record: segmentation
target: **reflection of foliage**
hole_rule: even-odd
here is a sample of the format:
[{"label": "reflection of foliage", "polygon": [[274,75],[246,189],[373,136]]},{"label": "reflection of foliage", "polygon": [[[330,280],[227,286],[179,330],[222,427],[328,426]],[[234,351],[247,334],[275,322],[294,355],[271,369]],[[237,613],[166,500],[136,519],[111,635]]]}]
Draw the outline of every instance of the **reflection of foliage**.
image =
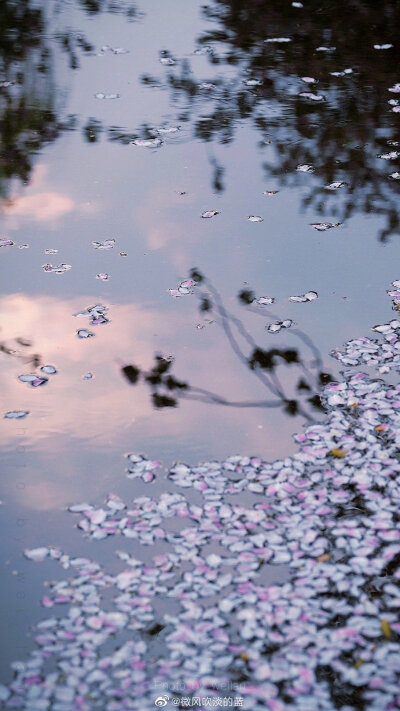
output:
[{"label": "reflection of foliage", "polygon": [[[150,371],[145,371],[132,364],[123,367],[121,371],[130,384],[137,385],[141,378],[151,388],[153,405],[157,408],[177,407],[179,399],[195,400],[208,404],[245,408],[252,407],[281,407],[285,413],[292,416],[298,414],[310,420],[314,419],[309,411],[310,407],[319,411],[323,410],[318,390],[331,380],[331,376],[323,371],[320,353],[307,335],[297,329],[292,329],[293,334],[310,348],[314,357],[311,369],[296,348],[272,348],[268,350],[260,348],[246,329],[240,319],[227,311],[218,292],[210,281],[194,268],[191,273],[191,277],[198,285],[203,284],[208,291],[196,291],[199,301],[199,311],[202,315],[212,311],[215,322],[221,326],[233,351],[243,365],[251,371],[261,384],[274,398],[269,400],[245,401],[232,401],[210,391],[179,380],[170,373],[173,363],[173,358],[165,358],[157,353],[155,363]],[[296,397],[287,394],[279,378],[279,371],[284,366],[294,366],[300,372],[295,388],[297,393]],[[250,306],[253,301],[250,290],[239,292],[238,298],[244,304]],[[272,316],[268,311],[254,311],[264,316]],[[246,354],[242,341],[251,351]]]},{"label": "reflection of foliage", "polygon": [[0,197],[7,196],[9,179],[17,177],[24,182],[28,181],[32,166],[32,157],[44,144],[55,139],[66,128],[71,128],[73,123],[70,119],[67,123],[59,121],[55,110],[54,89],[52,78],[52,54],[46,33],[46,17],[43,9],[26,0],[15,2],[4,0],[0,5],[0,23],[1,27],[0,48],[0,127],[1,153],[0,176]]},{"label": "reflection of foliage", "polygon": [[[74,119],[70,117],[62,122],[57,114],[56,88],[53,73],[56,45],[68,56],[70,70],[79,67],[79,53],[93,53],[94,48],[84,35],[68,28],[53,35],[51,29],[51,15],[53,9],[43,1],[36,4],[33,0],[1,0],[0,5],[0,141],[1,148],[0,165],[0,197],[7,197],[10,180],[15,177],[26,183],[29,179],[34,155],[47,143],[56,139],[62,131],[74,128]],[[140,16],[134,4],[116,0],[75,0],[91,15],[106,11],[112,13],[124,13],[127,18],[133,20]],[[89,131],[87,136],[90,141],[93,134]]]},{"label": "reflection of foliage", "polygon": [[138,19],[141,15],[134,2],[127,3],[120,0],[79,0],[79,3],[84,10],[90,15],[95,15],[101,12],[108,12],[114,14],[123,14],[128,20],[132,21]]},{"label": "reflection of foliage", "polygon": [[15,343],[10,345],[5,342],[0,342],[0,353],[14,357],[22,360],[25,364],[29,364],[36,368],[40,366],[42,359],[39,354],[33,353],[25,354],[17,348],[15,348],[15,344],[23,347],[24,348],[29,348],[32,344],[26,338],[18,337],[14,339]]},{"label": "reflection of foliage", "polygon": [[[347,4],[333,0],[322,5],[316,0],[309,0],[301,10],[279,0],[214,0],[204,8],[204,15],[215,26],[198,38],[198,50],[206,53],[214,76],[197,79],[192,70],[195,60],[183,59],[167,72],[166,82],[178,107],[180,121],[192,121],[195,136],[207,142],[216,140],[226,144],[234,139],[236,126],[244,120],[250,120],[261,134],[264,146],[272,142],[275,149],[273,162],[263,164],[267,175],[273,177],[283,185],[302,178],[296,172],[296,165],[310,163],[315,167],[315,184],[303,204],[322,214],[338,212],[341,221],[358,211],[383,215],[386,223],[379,237],[384,240],[399,227],[395,200],[396,182],[388,178],[388,163],[376,158],[391,138],[398,117],[387,103],[393,96],[387,91],[398,79],[399,52],[400,4],[389,0],[378,3],[367,3],[356,0]],[[325,100],[316,102],[298,95],[311,89],[302,80],[303,75],[318,79],[314,92],[323,95]],[[335,180],[344,180],[350,187],[339,195],[326,192],[322,187]],[[374,43],[393,43],[394,47],[385,51],[373,50]],[[265,43],[266,38],[288,37],[293,41],[285,43]],[[148,76],[143,78],[144,85],[162,85],[166,83]],[[343,77],[335,77],[330,74],[350,67],[354,72]],[[334,52],[316,51],[318,46],[336,47]]]}]

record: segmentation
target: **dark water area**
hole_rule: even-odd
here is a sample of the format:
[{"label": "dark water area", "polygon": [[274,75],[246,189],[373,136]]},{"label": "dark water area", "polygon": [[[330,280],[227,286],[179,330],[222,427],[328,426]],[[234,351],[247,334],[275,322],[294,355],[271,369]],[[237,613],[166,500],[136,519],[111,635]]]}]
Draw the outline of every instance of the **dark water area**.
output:
[{"label": "dark water area", "polygon": [[[56,575],[49,562],[38,568],[22,558],[23,548],[52,544],[89,557],[94,545],[72,528],[67,506],[79,500],[103,501],[110,490],[127,497],[147,494],[146,484],[125,479],[125,452],[143,453],[169,467],[175,461],[193,464],[239,454],[274,459],[296,451],[292,435],[325,415],[319,397],[320,387],[338,376],[342,367],[328,354],[350,338],[365,335],[373,324],[387,321],[389,284],[399,277],[399,52],[400,6],[394,2],[303,2],[214,0],[208,4],[183,0],[35,2],[3,0],[0,9],[0,347],[2,412],[30,411],[23,420],[0,418],[2,465],[0,506],[2,526],[1,679],[10,681],[10,661],[26,656],[32,645],[30,626],[44,615],[39,605],[44,580]],[[39,388],[18,379],[26,373],[48,378]],[[101,555],[112,566],[114,551],[107,540]],[[39,368],[52,364],[58,373],[45,375]],[[168,485],[162,478],[153,486],[156,493]],[[107,308],[91,314],[86,311],[97,303]]]}]

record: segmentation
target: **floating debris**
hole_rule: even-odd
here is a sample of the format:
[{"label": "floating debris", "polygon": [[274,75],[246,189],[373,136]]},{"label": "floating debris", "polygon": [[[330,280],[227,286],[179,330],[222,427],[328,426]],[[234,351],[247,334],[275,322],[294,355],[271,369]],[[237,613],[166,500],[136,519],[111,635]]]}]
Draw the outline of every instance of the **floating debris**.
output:
[{"label": "floating debris", "polygon": [[46,374],[50,374],[52,375],[57,373],[57,369],[52,365],[45,365],[41,367],[40,370]]},{"label": "floating debris", "polygon": [[281,321],[277,321],[271,324],[269,324],[265,327],[268,332],[273,333],[278,333],[282,330],[280,329],[285,329],[289,328],[293,325],[293,321],[289,319],[288,319]]},{"label": "floating debris", "polygon": [[214,320],[205,318],[203,323],[200,323],[196,324],[195,328],[198,330],[202,330],[207,326],[212,324],[216,322]]},{"label": "floating debris", "polygon": [[110,275],[106,273],[100,273],[96,275],[96,279],[100,280],[104,282],[109,281]]},{"label": "floating debris", "polygon": [[213,48],[209,45],[203,45],[203,46],[194,50],[193,53],[195,55],[200,55],[200,56],[208,54],[213,54],[214,52]]},{"label": "floating debris", "polygon": [[314,83],[318,83],[318,80],[313,77],[305,76],[306,77],[301,77],[302,81],[309,84]]},{"label": "floating debris", "polygon": [[97,249],[104,250],[108,250],[114,248],[116,241],[115,239],[108,239],[103,242],[93,241],[92,240],[92,245]]},{"label": "floating debris", "polygon": [[258,223],[263,221],[263,218],[260,216],[250,215],[249,217],[248,215],[248,220],[255,223]]},{"label": "floating debris", "polygon": [[101,304],[97,304],[88,307],[84,311],[78,312],[74,314],[75,317],[80,318],[90,318],[91,325],[99,325],[108,323],[109,321],[105,314],[106,314],[109,308]]},{"label": "floating debris", "polygon": [[388,44],[383,44],[381,45],[377,44],[373,45],[374,49],[380,50],[384,50],[389,49],[393,47],[393,44],[392,44],[386,43]]},{"label": "floating debris", "polygon": [[101,47],[101,49],[98,55],[103,55],[107,53],[111,53],[115,55],[120,55],[129,53],[129,50],[121,47],[114,48],[109,45],[105,45]]},{"label": "floating debris", "polygon": [[202,213],[201,218],[206,219],[212,218],[213,217],[219,214],[219,212],[215,210],[210,210]]},{"label": "floating debris", "polygon": [[72,268],[71,265],[66,264],[62,263],[58,265],[53,265],[48,263],[41,266],[44,272],[52,272],[57,274],[61,274],[65,272],[70,270]]},{"label": "floating debris", "polygon": [[35,549],[26,549],[24,552],[25,557],[33,561],[37,562],[41,562],[48,556],[50,552],[48,548],[44,547],[40,547]]},{"label": "floating debris", "polygon": [[77,334],[78,338],[83,339],[94,337],[95,335],[94,333],[86,329],[79,329],[78,331],[77,329]]},{"label": "floating debris", "polygon": [[158,137],[153,137],[155,138],[141,139],[135,139],[131,141],[131,145],[135,145],[139,147],[155,148],[160,147],[163,143],[163,141]]},{"label": "floating debris", "polygon": [[267,190],[263,192],[263,195],[270,196],[276,195],[279,191],[279,190]]},{"label": "floating debris", "polygon": [[338,189],[347,185],[347,183],[343,181],[335,181],[325,186],[325,189],[333,191]]},{"label": "floating debris", "polygon": [[389,88],[388,91],[392,92],[393,93],[400,93],[400,83],[396,83],[394,86]]},{"label": "floating debris", "polygon": [[139,455],[131,453],[126,455],[125,455],[129,463],[126,476],[131,479],[136,478],[141,478],[146,483],[151,483],[155,478],[154,470],[160,467],[161,463],[158,461],[152,461],[143,455]]},{"label": "floating debris", "polygon": [[353,73],[353,71],[351,68],[347,68],[342,71],[334,72],[330,72],[331,75],[335,77],[345,77],[343,76],[349,75]]},{"label": "floating debris", "polygon": [[377,157],[386,160],[391,160],[395,159],[399,157],[400,153],[399,151],[389,151],[391,152],[380,154],[378,154]]},{"label": "floating debris", "polygon": [[285,37],[282,37],[278,38],[273,38],[265,39],[264,42],[267,43],[287,43],[292,41],[292,39],[290,38]]},{"label": "floating debris", "polygon": [[289,297],[289,301],[294,302],[308,302],[314,300],[318,298],[318,293],[315,291],[309,291],[303,295],[295,296],[291,296]]},{"label": "floating debris", "polygon": [[336,51],[336,47],[332,47],[320,46],[316,48],[316,51],[332,53],[332,52]]},{"label": "floating debris", "polygon": [[82,379],[86,380],[90,380],[93,379],[94,376],[93,373],[89,372],[82,376]]},{"label": "floating debris", "polygon": [[120,251],[119,256],[126,257],[129,255],[125,252],[121,252]]},{"label": "floating debris", "polygon": [[29,244],[25,244],[27,243],[19,245],[19,247],[17,248],[22,249],[27,249],[29,248]]},{"label": "floating debris", "polygon": [[5,238],[4,239],[0,239],[0,247],[8,246],[12,246],[15,244],[12,240]]},{"label": "floating debris", "polygon": [[18,378],[21,382],[25,382],[30,384],[33,387],[38,387],[47,383],[48,382],[48,378],[43,376],[41,376],[34,374],[25,374],[18,376]]},{"label": "floating debris", "polygon": [[298,165],[296,169],[299,172],[314,172],[314,169],[312,165],[308,164],[300,164],[302,165]]},{"label": "floating debris", "polygon": [[244,84],[247,86],[251,87],[256,86],[260,86],[264,83],[261,80],[257,79],[247,79],[249,80],[244,80]]},{"label": "floating debris", "polygon": [[120,94],[114,93],[107,94],[100,92],[99,92],[95,94],[94,95],[95,98],[101,100],[109,100],[116,99],[120,98]]},{"label": "floating debris", "polygon": [[335,223],[321,222],[323,223],[311,223],[310,226],[315,229],[319,231],[325,231],[327,230],[342,225],[339,222]]},{"label": "floating debris", "polygon": [[313,101],[320,102],[325,100],[325,98],[323,95],[319,95],[309,92],[302,92],[298,95],[303,98],[306,98]]},{"label": "floating debris", "polygon": [[400,179],[400,172],[395,172],[391,174],[390,175],[389,177],[393,178],[391,179],[396,179],[396,180]]},{"label": "floating debris", "polygon": [[46,248],[44,251],[44,254],[48,255],[52,255],[57,254],[59,250],[57,249],[50,248]]},{"label": "floating debris", "polygon": [[29,413],[29,411],[23,410],[12,410],[14,411],[9,411],[4,414],[4,418],[9,419],[22,419],[26,417]]},{"label": "floating debris", "polygon": [[171,66],[176,64],[176,61],[170,57],[161,57],[159,60],[162,65]]},{"label": "floating debris", "polygon": [[262,306],[269,305],[273,304],[275,301],[275,297],[263,296],[255,300],[255,303],[257,303]]},{"label": "floating debris", "polygon": [[168,291],[174,298],[193,293],[193,288],[196,284],[195,280],[189,279],[190,280],[185,280],[180,283],[176,289],[169,289]]},{"label": "floating debris", "polygon": [[292,6],[296,8],[303,8],[303,3],[299,2],[292,2]]},{"label": "floating debris", "polygon": [[180,131],[180,126],[168,126],[166,127],[162,127],[155,129],[158,133],[165,134],[172,134],[176,133]]}]

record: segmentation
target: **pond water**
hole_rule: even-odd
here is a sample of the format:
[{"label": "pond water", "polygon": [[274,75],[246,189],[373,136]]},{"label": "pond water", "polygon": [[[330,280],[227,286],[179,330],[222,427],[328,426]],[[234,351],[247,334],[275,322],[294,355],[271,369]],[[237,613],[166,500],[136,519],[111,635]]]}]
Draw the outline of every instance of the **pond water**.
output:
[{"label": "pond water", "polygon": [[[319,388],[338,376],[343,366],[330,356],[331,351],[388,319],[388,288],[399,276],[398,196],[399,184],[399,7],[390,1],[374,6],[362,1],[353,4],[306,2],[212,0],[207,6],[195,0],[148,0],[142,3],[94,0],[15,3],[3,0],[0,51],[1,212],[0,355],[3,412],[27,411],[25,418],[0,418],[2,446],[1,509],[2,530],[1,677],[6,684],[11,678],[10,661],[26,657],[33,644],[30,626],[42,617],[43,581],[57,575],[49,561],[37,567],[22,558],[23,549],[52,544],[74,555],[94,555],[93,543],[72,527],[68,506],[79,501],[103,502],[111,490],[123,497],[148,495],[147,483],[125,478],[126,452],[144,454],[167,469],[176,461],[193,465],[238,454],[265,458],[287,457],[298,449],[292,435],[325,416]],[[115,549],[106,542],[95,556],[113,571]],[[151,485],[154,496],[168,489],[164,476]],[[37,377],[21,383],[21,374]],[[50,364],[57,373],[41,371]]]}]

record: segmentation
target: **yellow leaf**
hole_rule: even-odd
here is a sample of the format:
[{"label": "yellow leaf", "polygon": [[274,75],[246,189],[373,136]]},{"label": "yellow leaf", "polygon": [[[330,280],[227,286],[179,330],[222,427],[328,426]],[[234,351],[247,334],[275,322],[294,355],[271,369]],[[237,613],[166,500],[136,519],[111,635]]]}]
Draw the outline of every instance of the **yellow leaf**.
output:
[{"label": "yellow leaf", "polygon": [[358,405],[358,403],[353,403],[351,406],[351,408],[356,408]]},{"label": "yellow leaf", "polygon": [[347,454],[349,450],[346,450],[338,448],[334,448],[330,450],[330,453],[333,457],[338,458],[342,458]]},{"label": "yellow leaf", "polygon": [[243,661],[248,662],[249,660],[249,655],[248,657],[247,653],[242,653],[241,652],[240,657]]},{"label": "yellow leaf", "polygon": [[355,668],[357,669],[361,667],[365,662],[365,661],[361,659],[357,659],[354,665]]},{"label": "yellow leaf", "polygon": [[389,622],[385,619],[383,618],[381,621],[381,631],[385,638],[389,639],[391,636],[391,630]]}]

